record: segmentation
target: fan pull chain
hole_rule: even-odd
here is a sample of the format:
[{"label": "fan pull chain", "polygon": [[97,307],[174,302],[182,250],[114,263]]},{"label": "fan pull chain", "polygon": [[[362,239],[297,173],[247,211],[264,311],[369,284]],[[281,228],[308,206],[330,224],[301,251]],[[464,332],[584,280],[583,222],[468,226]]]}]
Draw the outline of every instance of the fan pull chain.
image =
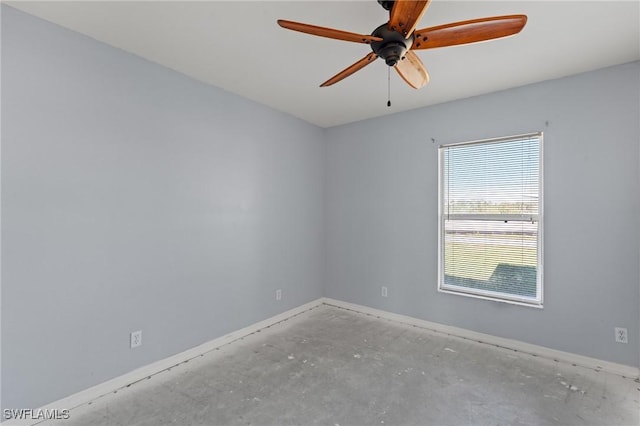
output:
[{"label": "fan pull chain", "polygon": [[391,67],[387,67],[388,71],[388,98],[387,107],[389,107],[391,106],[390,95],[390,71]]}]

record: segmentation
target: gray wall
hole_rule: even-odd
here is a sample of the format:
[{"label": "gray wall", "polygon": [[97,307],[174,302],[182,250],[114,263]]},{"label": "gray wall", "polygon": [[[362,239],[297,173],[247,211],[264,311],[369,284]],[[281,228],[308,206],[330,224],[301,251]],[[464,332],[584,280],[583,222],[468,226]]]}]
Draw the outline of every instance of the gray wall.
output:
[{"label": "gray wall", "polygon": [[[3,6],[2,36],[2,408],[37,407],[320,297],[324,274],[323,221],[323,134],[322,129],[204,84],[95,41]],[[128,349],[130,331],[143,329],[143,347]],[[275,302],[275,288],[283,288],[283,301]]]},{"label": "gray wall", "polygon": [[[327,265],[325,296],[433,321],[638,367],[640,355],[638,340],[640,293],[639,259],[640,195],[639,160],[640,120],[640,63],[636,62],[593,72],[329,129],[324,133],[327,141],[326,192]],[[545,233],[544,237],[545,309],[539,309],[437,293],[437,149],[439,144],[519,134],[544,130]],[[630,341],[628,345],[614,343],[615,326],[628,327]],[[380,286],[388,286],[389,298],[380,297]]]}]

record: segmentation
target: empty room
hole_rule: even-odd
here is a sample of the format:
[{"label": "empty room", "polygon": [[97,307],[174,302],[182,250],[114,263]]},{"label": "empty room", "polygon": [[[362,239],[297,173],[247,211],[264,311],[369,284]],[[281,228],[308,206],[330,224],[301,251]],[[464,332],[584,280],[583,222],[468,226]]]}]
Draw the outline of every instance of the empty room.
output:
[{"label": "empty room", "polygon": [[636,1],[375,1],[264,1],[3,1],[0,10],[1,187],[0,400],[2,425],[640,425],[640,4]]}]

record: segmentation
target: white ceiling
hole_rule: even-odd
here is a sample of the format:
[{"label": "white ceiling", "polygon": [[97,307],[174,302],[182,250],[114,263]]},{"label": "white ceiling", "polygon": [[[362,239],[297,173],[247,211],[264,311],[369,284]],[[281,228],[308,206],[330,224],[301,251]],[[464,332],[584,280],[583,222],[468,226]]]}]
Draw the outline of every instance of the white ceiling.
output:
[{"label": "white ceiling", "polygon": [[285,112],[322,127],[327,127],[537,82],[640,59],[640,3],[636,1],[467,1],[433,0],[418,26],[422,28],[458,21],[495,15],[526,14],[529,21],[521,33],[513,37],[482,43],[417,52],[431,74],[431,83],[419,90],[410,89],[394,71],[391,76],[391,108],[387,107],[387,67],[381,59],[331,87],[319,88],[319,84],[370,52],[370,46],[317,37],[282,29],[276,23],[276,19],[285,19],[367,34],[388,19],[388,13],[374,0],[354,1],[142,1],[6,2],[11,6],[87,35],[210,84]]}]

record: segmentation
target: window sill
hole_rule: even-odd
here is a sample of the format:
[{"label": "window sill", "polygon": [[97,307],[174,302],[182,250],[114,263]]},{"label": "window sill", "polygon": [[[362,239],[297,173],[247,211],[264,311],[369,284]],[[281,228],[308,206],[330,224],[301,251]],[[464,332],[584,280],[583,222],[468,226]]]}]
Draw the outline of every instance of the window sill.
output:
[{"label": "window sill", "polygon": [[544,307],[542,301],[522,301],[509,299],[497,296],[493,296],[484,294],[479,294],[467,291],[452,289],[445,288],[445,289],[439,287],[437,292],[448,294],[456,295],[473,298],[491,301],[496,302],[541,309]]}]

